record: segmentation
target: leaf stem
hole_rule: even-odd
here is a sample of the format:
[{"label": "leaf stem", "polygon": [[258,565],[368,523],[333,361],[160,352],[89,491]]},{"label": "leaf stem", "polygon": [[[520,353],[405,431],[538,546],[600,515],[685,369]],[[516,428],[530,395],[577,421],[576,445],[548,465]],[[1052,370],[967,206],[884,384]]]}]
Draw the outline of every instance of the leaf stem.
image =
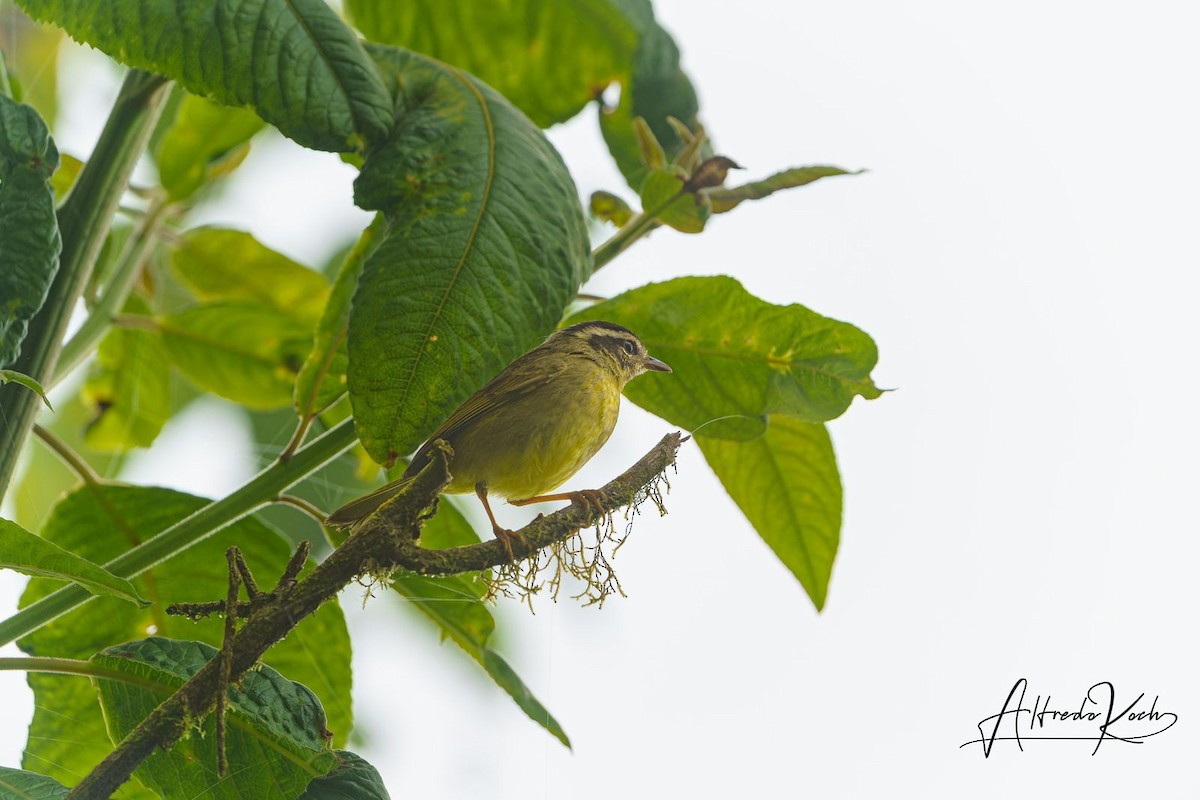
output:
[{"label": "leaf stem", "polygon": [[648,211],[644,210],[633,217],[612,236],[593,251],[593,273],[600,269],[638,240],[661,225],[656,218],[682,195],[690,193],[682,187],[677,193],[667,198],[656,207]]},{"label": "leaf stem", "polygon": [[132,675],[83,660],[49,657],[0,657],[0,671],[18,671],[77,675],[95,678],[104,678],[150,688],[161,688],[157,683],[140,680]]},{"label": "leaf stem", "polygon": [[[135,163],[144,150],[162,107],[167,80],[139,70],[129,71],[91,157],[82,170],[71,193],[57,212],[63,245],[59,267],[43,306],[31,321],[20,358],[11,367],[46,385],[55,372],[67,324],[90,276]],[[0,496],[7,488],[25,440],[38,411],[38,398],[18,387],[0,386],[0,475]]]},{"label": "leaf stem", "polygon": [[[233,493],[211,503],[104,565],[109,571],[122,577],[130,578],[183,551],[210,535],[247,515],[348,449],[357,441],[352,420],[346,420],[324,433],[298,452],[288,462],[275,462]],[[92,596],[78,586],[68,585],[42,598],[0,623],[0,646],[26,635],[89,601]]]},{"label": "leaf stem", "polygon": [[35,423],[33,430],[34,434],[62,460],[66,466],[91,488],[98,487],[101,482],[100,478],[81,456],[72,449],[61,439],[49,430],[40,425]]},{"label": "leaf stem", "polygon": [[114,323],[118,314],[136,283],[148,256],[157,241],[160,224],[167,206],[165,197],[156,195],[135,229],[108,284],[100,298],[91,309],[88,317],[76,333],[64,344],[51,384],[55,385],[87,358],[102,337]]}]

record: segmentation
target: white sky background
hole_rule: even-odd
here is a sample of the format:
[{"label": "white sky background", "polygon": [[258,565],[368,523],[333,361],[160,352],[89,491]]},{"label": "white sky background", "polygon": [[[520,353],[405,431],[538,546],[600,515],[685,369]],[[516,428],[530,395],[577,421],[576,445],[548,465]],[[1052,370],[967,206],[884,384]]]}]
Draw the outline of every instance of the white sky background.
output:
[{"label": "white sky background", "polygon": [[[501,651],[568,730],[573,755],[533,724],[462,655],[387,596],[360,610],[356,591],[344,603],[354,634],[356,712],[364,742],[351,746],[381,770],[394,797],[980,797],[1197,797],[1198,720],[1195,568],[1200,559],[1194,508],[1197,380],[1194,363],[1200,115],[1195,101],[1197,12],[1182,3],[1006,3],[738,3],[658,0],[658,14],[680,43],[718,149],[749,167],[735,181],[810,162],[870,169],[741,207],[696,238],[661,230],[608,267],[588,288],[602,294],[681,274],[734,274],[754,293],[855,323],[874,336],[882,353],[876,382],[897,391],[852,408],[832,426],[847,496],[843,537],[825,611],[820,614],[726,498],[693,444],[683,448],[665,519],[642,518],[616,563],[629,598],[611,600],[602,611],[542,601],[535,616],[511,601],[500,605]],[[237,179],[219,221],[242,225],[304,263],[317,263],[362,223],[350,202],[351,171],[330,158],[283,146],[259,149]],[[1181,718],[1175,728],[1141,746],[1071,742],[1000,743],[986,762],[977,747],[959,749],[1020,676],[1061,708],[1076,708],[1089,685],[1109,679],[1127,704],[1143,691]],[[171,451],[160,446],[134,466],[136,477],[215,496],[240,480],[236,470],[213,474],[231,447],[246,475],[252,467],[238,419],[212,403],[171,429]],[[589,113],[551,132],[584,192],[623,188]],[[571,485],[596,486],[640,456],[669,426],[629,405],[608,448]],[[18,765],[31,701],[21,676],[0,673],[0,764]],[[79,118],[59,139],[71,153],[89,150],[99,121]],[[11,609],[24,582],[3,573],[0,603]],[[516,524],[533,515],[503,507],[503,518]]]}]

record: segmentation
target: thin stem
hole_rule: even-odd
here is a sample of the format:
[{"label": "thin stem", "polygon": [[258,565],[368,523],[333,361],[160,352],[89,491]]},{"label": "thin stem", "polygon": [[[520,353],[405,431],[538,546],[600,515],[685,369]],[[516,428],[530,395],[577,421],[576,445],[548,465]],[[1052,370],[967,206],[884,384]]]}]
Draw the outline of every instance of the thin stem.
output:
[{"label": "thin stem", "polygon": [[629,247],[636,241],[649,233],[659,224],[653,215],[642,213],[633,217],[611,237],[593,251],[593,273],[600,269]]},{"label": "thin stem", "polygon": [[162,218],[167,207],[165,198],[156,196],[132,235],[112,276],[99,299],[92,307],[88,317],[80,328],[63,347],[51,385],[55,385],[87,358],[112,325],[140,276],[146,260],[157,241]]},{"label": "thin stem", "polygon": [[[288,461],[273,463],[233,493],[208,505],[104,565],[106,569],[122,577],[130,578],[179,553],[244,516],[312,473],[351,447],[357,441],[352,420],[345,420],[315,439]],[[0,646],[40,628],[62,615],[88,602],[93,597],[85,590],[72,583],[31,604],[0,623]]]},{"label": "thin stem", "polygon": [[99,477],[85,460],[68,445],[49,430],[36,423],[33,428],[34,434],[55,453],[72,472],[90,487],[98,487],[102,481]]},{"label": "thin stem", "polygon": [[63,658],[43,657],[0,657],[0,671],[18,671],[76,675],[114,680],[129,684],[158,689],[162,686],[154,682],[141,679],[134,675],[99,665],[89,661]]},{"label": "thin stem", "polygon": [[[144,150],[162,107],[167,80],[138,70],[130,70],[92,154],[77,179],[72,191],[57,212],[63,245],[59,267],[44,304],[31,321],[21,354],[12,367],[48,387],[57,371],[57,363],[68,322],[87,283],[137,159]],[[20,387],[0,386],[0,481],[0,496],[6,490],[16,463],[39,409],[40,398]]]},{"label": "thin stem", "polygon": [[335,549],[338,544],[331,536],[328,528],[325,523],[328,514],[306,500],[297,496],[282,494],[275,498],[275,502],[293,506],[317,522],[326,541],[331,549]]}]

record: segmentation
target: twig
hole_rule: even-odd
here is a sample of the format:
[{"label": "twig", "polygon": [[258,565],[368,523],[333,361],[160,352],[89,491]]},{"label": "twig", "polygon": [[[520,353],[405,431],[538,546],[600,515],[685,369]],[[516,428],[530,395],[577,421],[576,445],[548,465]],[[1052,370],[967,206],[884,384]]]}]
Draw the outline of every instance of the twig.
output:
[{"label": "twig", "polygon": [[92,488],[98,487],[102,481],[86,461],[63,441],[50,431],[39,424],[33,425],[33,432],[45,444],[86,484]]},{"label": "twig", "polygon": [[[289,585],[278,586],[271,601],[252,611],[242,628],[233,635],[228,680],[237,681],[273,645],[289,633],[298,623],[362,573],[404,568],[427,574],[450,574],[476,571],[505,562],[503,546],[496,541],[444,550],[425,550],[414,543],[421,525],[435,513],[438,494],[450,482],[449,447],[435,447],[429,462],[405,490],[365,522],[305,578]],[[74,800],[96,800],[109,797],[155,749],[168,748],[187,732],[189,724],[215,709],[222,676],[221,664],[215,659],[204,666],[174,694],[150,713],[68,796]],[[524,555],[569,537],[581,527],[638,499],[673,462],[683,437],[677,432],[665,437],[631,469],[601,489],[604,498],[599,509],[574,505],[535,521],[522,530],[529,547],[517,547]]]},{"label": "twig", "polygon": [[236,611],[241,575],[250,573],[236,546],[232,546],[227,549],[228,575],[228,588],[225,604],[225,618],[224,633],[221,650],[218,655],[220,671],[216,701],[215,718],[218,776],[223,778],[227,774],[228,766],[225,737],[225,714],[231,677],[232,655],[232,648],[236,633]]}]

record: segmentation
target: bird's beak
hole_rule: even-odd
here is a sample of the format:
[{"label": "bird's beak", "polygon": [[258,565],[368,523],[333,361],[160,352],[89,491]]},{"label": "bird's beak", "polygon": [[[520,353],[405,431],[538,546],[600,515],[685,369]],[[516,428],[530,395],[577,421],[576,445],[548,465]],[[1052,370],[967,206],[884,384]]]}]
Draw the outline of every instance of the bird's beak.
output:
[{"label": "bird's beak", "polygon": [[670,373],[672,372],[672,368],[662,361],[648,355],[644,357],[644,363],[646,370]]}]

